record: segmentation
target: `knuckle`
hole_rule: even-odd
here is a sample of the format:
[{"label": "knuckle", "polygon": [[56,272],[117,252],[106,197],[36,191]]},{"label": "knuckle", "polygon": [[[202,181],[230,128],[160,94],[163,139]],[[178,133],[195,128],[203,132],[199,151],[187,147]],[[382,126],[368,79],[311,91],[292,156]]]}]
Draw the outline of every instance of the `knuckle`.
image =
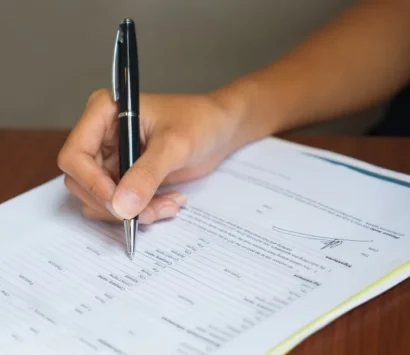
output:
[{"label": "knuckle", "polygon": [[111,96],[109,92],[108,89],[102,88],[100,89],[98,89],[91,93],[88,100],[89,103],[96,101],[105,101],[108,97],[112,97]]},{"label": "knuckle", "polygon": [[100,189],[99,188],[99,183],[97,179],[93,178],[90,182],[89,185],[89,191],[92,196],[96,198],[99,198],[100,194],[99,193]]},{"label": "knuckle", "polygon": [[89,106],[93,105],[98,105],[101,110],[110,112],[111,111],[116,109],[116,106],[112,96],[112,93],[107,89],[102,88],[104,89],[99,89],[93,92],[90,96],[88,100],[88,104]]},{"label": "knuckle", "polygon": [[57,157],[57,165],[59,169],[63,171],[67,171],[67,170],[70,165],[71,160],[70,157],[69,153],[67,152],[65,148],[63,148],[59,153]]},{"label": "knuckle", "polygon": [[71,190],[71,183],[70,179],[71,180],[69,175],[65,175],[64,178],[64,183],[65,187],[69,190]]}]

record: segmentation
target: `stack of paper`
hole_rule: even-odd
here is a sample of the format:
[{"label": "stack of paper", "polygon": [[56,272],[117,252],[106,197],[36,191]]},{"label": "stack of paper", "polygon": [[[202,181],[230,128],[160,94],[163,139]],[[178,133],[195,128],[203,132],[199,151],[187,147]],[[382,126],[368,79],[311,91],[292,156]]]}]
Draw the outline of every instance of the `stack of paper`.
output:
[{"label": "stack of paper", "polygon": [[188,203],[176,218],[145,227],[140,232],[134,262],[125,255],[122,226],[86,220],[81,216],[78,204],[66,191],[61,177],[5,203],[0,206],[0,341],[2,354],[193,354],[283,354],[314,332],[348,310],[386,290],[409,276],[410,244],[408,214],[410,203],[410,177],[385,170],[342,156],[271,138],[246,147],[231,156],[215,172],[204,179],[176,187],[188,196]]}]

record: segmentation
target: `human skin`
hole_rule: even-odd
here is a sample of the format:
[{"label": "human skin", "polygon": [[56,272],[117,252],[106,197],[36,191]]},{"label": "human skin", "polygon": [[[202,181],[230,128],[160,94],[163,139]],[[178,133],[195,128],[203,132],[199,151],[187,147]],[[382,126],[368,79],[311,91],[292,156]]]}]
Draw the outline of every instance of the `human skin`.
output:
[{"label": "human skin", "polygon": [[162,195],[157,193],[159,186],[184,182],[201,177],[211,172],[230,154],[242,146],[268,136],[293,128],[332,119],[344,114],[360,110],[389,98],[410,79],[410,0],[369,0],[359,2],[338,16],[280,59],[210,92],[199,94],[141,94],[140,105],[142,155],[120,181],[118,177],[118,125],[116,117],[117,107],[109,90],[101,89],[92,94],[81,117],[71,132],[58,156],[58,165],[64,173],[67,188],[83,202],[83,213],[90,218],[118,221],[139,215],[140,224],[148,224],[160,219],[174,217],[187,199],[176,190]]}]

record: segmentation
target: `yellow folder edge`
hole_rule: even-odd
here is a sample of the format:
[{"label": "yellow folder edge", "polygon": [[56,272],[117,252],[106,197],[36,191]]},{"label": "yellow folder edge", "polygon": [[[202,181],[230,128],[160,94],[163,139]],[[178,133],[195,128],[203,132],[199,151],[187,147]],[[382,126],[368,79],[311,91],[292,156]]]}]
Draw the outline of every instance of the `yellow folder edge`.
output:
[{"label": "yellow folder edge", "polygon": [[[359,292],[344,301],[325,314],[308,324],[273,348],[266,353],[266,355],[278,354],[287,354],[300,343],[297,344],[291,348],[289,348],[289,344],[296,338],[300,336],[311,328],[320,323],[328,318],[331,318],[333,314],[343,307],[354,301],[368,292],[375,288],[380,286],[392,278],[402,273],[406,270],[410,268],[410,260],[385,275],[373,283],[363,289]],[[284,352],[286,348],[288,348],[288,352]]]}]

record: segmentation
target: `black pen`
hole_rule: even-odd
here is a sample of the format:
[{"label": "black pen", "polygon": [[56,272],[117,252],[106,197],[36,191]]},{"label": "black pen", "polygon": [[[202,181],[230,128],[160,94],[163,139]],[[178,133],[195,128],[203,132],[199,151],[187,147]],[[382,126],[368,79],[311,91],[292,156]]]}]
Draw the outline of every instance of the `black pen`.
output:
[{"label": "black pen", "polygon": [[[120,179],[140,156],[140,139],[139,116],[139,73],[138,56],[136,34],[134,22],[130,19],[124,19],[120,25],[117,34],[115,42],[112,72],[112,80],[114,100],[118,102],[119,137],[119,159]],[[130,220],[124,220],[124,225],[128,256],[132,261],[135,251],[135,243],[138,226],[138,216]]]}]

